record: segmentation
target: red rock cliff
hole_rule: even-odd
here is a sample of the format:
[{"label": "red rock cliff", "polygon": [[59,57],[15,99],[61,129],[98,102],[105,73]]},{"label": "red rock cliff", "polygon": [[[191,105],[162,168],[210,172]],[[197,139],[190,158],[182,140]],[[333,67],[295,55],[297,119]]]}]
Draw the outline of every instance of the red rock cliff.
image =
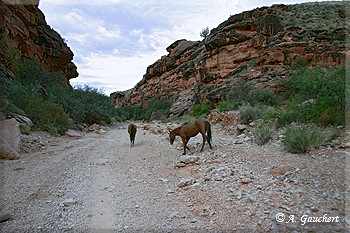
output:
[{"label": "red rock cliff", "polygon": [[0,50],[0,64],[13,71],[11,55],[12,56],[15,52],[22,56],[40,61],[46,69],[52,72],[61,72],[67,79],[67,84],[69,84],[69,79],[78,77],[77,68],[72,61],[74,55],[61,36],[46,23],[44,13],[38,8],[39,0],[2,0],[0,3],[0,24],[3,35],[1,39],[3,46]]},{"label": "red rock cliff", "polygon": [[[117,92],[110,95],[115,99],[117,107],[126,105],[145,104],[152,98],[166,98],[172,101],[173,105],[171,111],[172,116],[179,116],[190,109],[193,105],[206,99],[214,104],[223,99],[230,88],[240,82],[247,80],[254,82],[257,87],[264,87],[275,88],[278,80],[287,76],[289,71],[283,67],[295,64],[300,59],[305,59],[310,65],[324,63],[335,66],[344,63],[346,54],[345,38],[348,34],[346,27],[335,23],[332,30],[327,30],[323,28],[311,28],[307,25],[290,25],[290,20],[297,17],[297,13],[289,12],[286,5],[275,5],[271,7],[263,7],[232,16],[216,28],[212,29],[210,33],[204,41],[196,41],[178,40],[167,48],[168,54],[149,66],[142,80],[133,89],[123,92]],[[338,22],[344,21],[341,14],[342,4],[326,8],[326,10]],[[313,8],[304,10],[310,12]],[[304,5],[308,7],[314,5]]]}]

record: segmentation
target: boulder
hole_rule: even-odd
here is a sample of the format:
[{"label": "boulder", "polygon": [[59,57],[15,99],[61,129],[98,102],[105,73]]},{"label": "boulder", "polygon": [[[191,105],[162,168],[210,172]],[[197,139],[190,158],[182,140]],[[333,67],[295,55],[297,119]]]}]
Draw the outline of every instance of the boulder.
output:
[{"label": "boulder", "polygon": [[248,184],[252,182],[253,182],[253,180],[247,177],[243,178],[241,180],[242,185],[243,184]]},{"label": "boulder", "polygon": [[0,212],[0,222],[3,222],[11,219],[11,215],[8,213],[6,213]]},{"label": "boulder", "polygon": [[1,121],[0,122],[0,135],[7,143],[11,148],[17,152],[20,152],[20,131],[19,124],[14,117],[10,119],[8,119]]},{"label": "boulder", "polygon": [[82,135],[78,132],[71,129],[70,129],[66,131],[65,134],[70,137],[82,137]]},{"label": "boulder", "polygon": [[199,160],[199,157],[195,156],[192,156],[184,155],[180,157],[179,160],[181,162],[186,164],[195,163]]},{"label": "boulder", "polygon": [[98,124],[95,123],[89,127],[89,131],[96,131],[101,129],[101,126]]},{"label": "boulder", "polygon": [[243,124],[239,124],[238,123],[237,128],[239,132],[243,132],[247,127],[248,126]]},{"label": "boulder", "polygon": [[282,165],[280,166],[274,170],[273,175],[273,177],[281,176],[296,169],[294,166],[290,165]]},{"label": "boulder", "polygon": [[177,187],[181,188],[192,185],[193,184],[197,181],[194,180],[196,179],[190,178],[186,179],[182,179],[178,184]]},{"label": "boulder", "polygon": [[13,118],[15,118],[18,123],[19,121],[20,127],[20,129],[21,133],[26,134],[30,134],[30,130],[33,125],[32,121],[28,117],[13,113],[8,114]]},{"label": "boulder", "polygon": [[19,159],[19,154],[3,139],[0,135],[0,159],[4,159],[13,160]]}]

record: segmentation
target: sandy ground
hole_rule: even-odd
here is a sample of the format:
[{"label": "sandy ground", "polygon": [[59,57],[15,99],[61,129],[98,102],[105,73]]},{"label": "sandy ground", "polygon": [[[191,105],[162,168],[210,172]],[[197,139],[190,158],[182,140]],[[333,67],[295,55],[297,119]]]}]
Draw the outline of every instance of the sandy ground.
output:
[{"label": "sandy ground", "polygon": [[[236,144],[236,136],[226,132],[221,125],[213,125],[213,151],[206,145],[203,153],[199,152],[202,140],[200,136],[190,139],[189,146],[191,150],[190,156],[198,156],[198,162],[181,167],[175,167],[182,153],[181,141],[178,137],[173,145],[169,145],[167,127],[174,128],[175,124],[139,123],[134,147],[130,147],[126,124],[105,131],[84,133],[82,138],[56,137],[41,133],[33,133],[29,140],[37,149],[21,154],[22,159],[14,161],[0,161],[1,179],[0,212],[10,214],[12,219],[0,223],[0,232],[60,232],[66,230],[81,232],[153,231],[162,232],[231,232],[235,231],[278,232],[308,231],[339,232],[347,232],[350,222],[347,210],[349,189],[346,181],[349,167],[349,153],[338,148],[319,149],[306,154],[297,155],[286,153],[280,142],[272,142],[265,146],[255,145],[250,139],[240,144]],[[293,168],[284,174],[273,176],[277,169],[287,165]]]}]

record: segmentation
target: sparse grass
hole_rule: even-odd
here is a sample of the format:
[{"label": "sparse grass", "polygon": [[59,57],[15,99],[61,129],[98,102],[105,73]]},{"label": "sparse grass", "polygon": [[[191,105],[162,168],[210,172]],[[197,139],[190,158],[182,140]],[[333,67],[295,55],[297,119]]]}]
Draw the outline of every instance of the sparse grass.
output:
[{"label": "sparse grass", "polygon": [[195,121],[197,118],[193,116],[185,115],[181,117],[177,120],[177,123],[183,124],[185,123],[189,123]]},{"label": "sparse grass", "polygon": [[288,127],[284,136],[283,142],[286,150],[289,152],[294,153],[305,153],[309,152],[312,148],[318,148],[321,143],[322,143],[323,139],[321,132],[316,128],[304,127]]},{"label": "sparse grass", "polygon": [[229,110],[234,110],[239,108],[243,103],[248,103],[251,105],[264,105],[275,106],[279,104],[279,101],[277,96],[271,91],[267,89],[254,89],[254,84],[250,82],[243,82],[245,83],[241,83],[236,86],[232,87],[232,88],[228,93],[229,104],[225,108]]},{"label": "sparse grass", "polygon": [[262,112],[262,107],[260,106],[253,106],[248,103],[240,106],[239,111],[240,115],[239,118],[241,122],[245,124],[249,124],[249,122],[259,119],[260,115]]},{"label": "sparse grass", "polygon": [[256,143],[261,146],[262,145],[263,145],[270,141],[269,140],[273,138],[273,130],[271,129],[271,125],[269,125],[265,123],[259,123],[261,124],[257,127],[255,129],[253,133],[255,140]]}]

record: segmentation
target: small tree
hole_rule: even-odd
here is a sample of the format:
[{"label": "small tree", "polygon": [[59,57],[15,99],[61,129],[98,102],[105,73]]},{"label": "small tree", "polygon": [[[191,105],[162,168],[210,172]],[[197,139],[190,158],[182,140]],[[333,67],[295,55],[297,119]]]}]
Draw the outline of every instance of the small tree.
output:
[{"label": "small tree", "polygon": [[204,27],[200,33],[200,36],[204,38],[202,39],[206,39],[206,38],[209,34],[209,29],[207,26],[205,29]]}]

